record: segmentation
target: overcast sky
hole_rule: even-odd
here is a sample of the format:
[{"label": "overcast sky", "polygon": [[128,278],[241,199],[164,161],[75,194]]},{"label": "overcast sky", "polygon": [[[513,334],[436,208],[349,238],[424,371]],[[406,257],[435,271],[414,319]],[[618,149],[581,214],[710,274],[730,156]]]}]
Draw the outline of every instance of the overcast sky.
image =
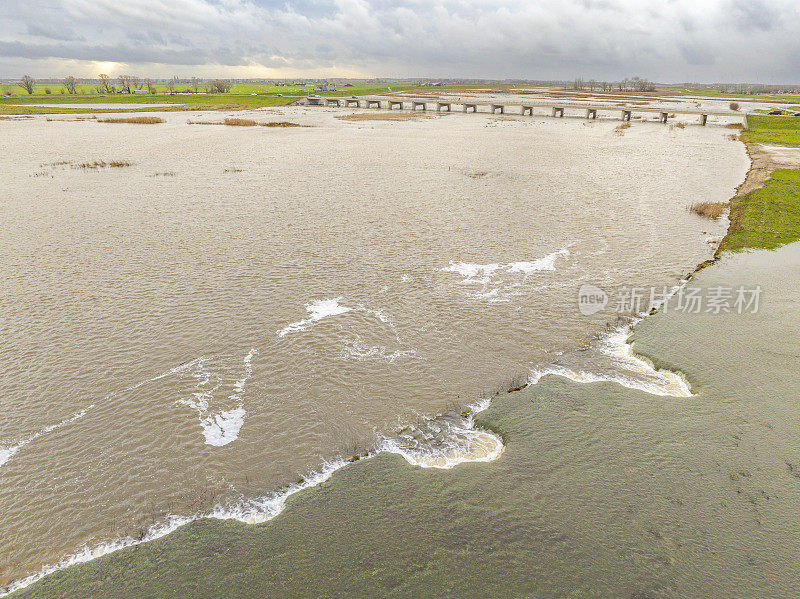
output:
[{"label": "overcast sky", "polygon": [[25,73],[38,77],[132,73],[152,77],[190,76],[245,77],[339,76],[518,78],[537,79],[615,79],[636,75],[662,82],[701,81],[738,81],[800,83],[800,0],[443,0],[0,0],[0,77],[18,77]]}]

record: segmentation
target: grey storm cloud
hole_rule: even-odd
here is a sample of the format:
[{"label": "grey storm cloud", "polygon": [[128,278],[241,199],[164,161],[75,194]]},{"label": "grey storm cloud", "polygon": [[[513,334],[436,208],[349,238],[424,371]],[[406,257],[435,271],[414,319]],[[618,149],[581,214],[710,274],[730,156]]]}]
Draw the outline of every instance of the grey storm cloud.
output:
[{"label": "grey storm cloud", "polygon": [[614,78],[636,74],[663,81],[713,80],[800,80],[796,69],[800,38],[800,4],[794,0],[653,0],[536,0],[280,0],[6,0],[0,7],[0,55],[4,69],[16,60],[32,64],[54,60],[117,62],[135,66],[145,73],[150,68],[217,65],[222,75],[227,67],[255,65],[285,69],[341,69],[378,75],[553,78]]}]

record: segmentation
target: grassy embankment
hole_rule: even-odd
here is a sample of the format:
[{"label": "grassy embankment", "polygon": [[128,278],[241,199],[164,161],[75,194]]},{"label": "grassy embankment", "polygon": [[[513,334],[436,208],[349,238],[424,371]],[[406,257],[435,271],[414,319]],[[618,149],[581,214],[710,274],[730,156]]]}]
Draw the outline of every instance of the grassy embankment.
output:
[{"label": "grassy embankment", "polygon": [[747,94],[706,89],[671,88],[682,95],[727,98],[782,103],[796,103],[800,102],[800,95],[792,94]]},{"label": "grassy embankment", "polygon": [[[732,199],[730,214],[731,226],[720,248],[721,251],[738,251],[749,248],[772,249],[800,239],[800,170],[782,168],[774,170],[764,186]],[[788,117],[748,116],[749,129],[742,133],[742,140],[749,143],[780,144],[790,146],[800,146],[800,118]]]},{"label": "grassy embankment", "polygon": [[[32,95],[28,95],[21,87],[7,86],[5,90],[11,93],[11,97],[0,97],[0,114],[41,114],[91,112],[158,111],[185,110],[224,110],[258,108],[285,105],[313,93],[313,87],[302,87],[270,86],[255,84],[235,84],[229,93],[221,94],[190,93],[185,85],[176,86],[176,94],[170,94],[164,84],[155,84],[156,94],[100,94],[93,87],[81,86],[78,94],[60,94],[57,86],[37,85]],[[390,83],[381,85],[369,84],[356,84],[352,87],[342,87],[335,91],[318,93],[327,96],[371,95],[419,89],[430,90],[409,84]],[[171,104],[167,107],[129,108],[125,104]],[[86,104],[86,109],[64,108],[62,104]],[[461,86],[452,85],[432,89],[460,89],[473,86]],[[93,107],[97,103],[119,105],[119,108]],[[47,104],[47,106],[30,106],[33,104]],[[44,93],[47,88],[51,89],[51,94]]]}]

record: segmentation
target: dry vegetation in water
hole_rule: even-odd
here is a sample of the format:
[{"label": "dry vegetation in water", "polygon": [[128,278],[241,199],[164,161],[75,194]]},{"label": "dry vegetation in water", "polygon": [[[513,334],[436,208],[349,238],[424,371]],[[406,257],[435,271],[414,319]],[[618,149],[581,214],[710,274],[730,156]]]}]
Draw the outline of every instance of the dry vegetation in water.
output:
[{"label": "dry vegetation in water", "polygon": [[631,123],[629,122],[623,122],[614,129],[615,132],[619,135],[623,135],[625,130],[631,127]]},{"label": "dry vegetation in water", "polygon": [[295,123],[283,121],[277,121],[262,123],[251,119],[227,118],[223,121],[187,121],[187,124],[192,125],[216,125],[239,126],[283,127],[307,127],[307,125],[302,125]]},{"label": "dry vegetation in water", "polygon": [[367,113],[357,113],[346,115],[336,116],[337,119],[347,121],[400,121],[413,119],[432,118],[432,115],[427,115],[396,111],[397,112]]},{"label": "dry vegetation in water", "polygon": [[260,126],[269,127],[303,127],[305,126],[295,123],[283,121],[274,121],[276,122],[259,123]]},{"label": "dry vegetation in water", "polygon": [[728,203],[718,202],[699,202],[692,204],[689,208],[690,211],[703,217],[715,220],[724,215],[728,207]]},{"label": "dry vegetation in water", "polygon": [[98,169],[107,167],[116,168],[130,167],[132,163],[125,161],[110,161],[108,162],[96,160],[92,162],[86,162],[74,165],[72,165],[72,168],[83,169]]},{"label": "dry vegetation in water", "polygon": [[254,120],[249,119],[231,118],[226,118],[223,122],[224,125],[231,126],[256,126],[258,123]]},{"label": "dry vegetation in water", "polygon": [[97,119],[97,122],[106,123],[117,123],[140,124],[157,124],[166,122],[162,118],[158,117],[115,117],[113,118]]}]

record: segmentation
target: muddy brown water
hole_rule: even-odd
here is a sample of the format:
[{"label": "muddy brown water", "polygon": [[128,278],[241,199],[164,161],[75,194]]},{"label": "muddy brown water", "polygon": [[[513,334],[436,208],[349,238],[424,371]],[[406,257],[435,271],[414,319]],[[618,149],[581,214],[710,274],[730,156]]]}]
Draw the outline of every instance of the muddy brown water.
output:
[{"label": "muddy brown water", "polygon": [[[286,108],[235,114],[260,121],[286,120],[312,126],[300,128],[197,126],[187,120],[219,119],[219,114],[167,113],[164,125],[145,126],[31,119],[0,122],[0,457],[0,584],[18,579],[84,547],[139,534],[171,515],[192,514],[261,496],[334,459],[362,451],[423,418],[462,408],[586,344],[613,315],[613,305],[588,318],[576,309],[577,289],[586,282],[604,287],[671,285],[711,254],[727,223],[703,220],[686,209],[695,201],[726,201],[742,181],[749,164],[744,148],[722,127],[676,129],[638,122],[620,134],[615,122],[458,115],[399,121],[342,121],[345,110]],[[78,168],[95,162],[128,161],[132,166]]]}]

